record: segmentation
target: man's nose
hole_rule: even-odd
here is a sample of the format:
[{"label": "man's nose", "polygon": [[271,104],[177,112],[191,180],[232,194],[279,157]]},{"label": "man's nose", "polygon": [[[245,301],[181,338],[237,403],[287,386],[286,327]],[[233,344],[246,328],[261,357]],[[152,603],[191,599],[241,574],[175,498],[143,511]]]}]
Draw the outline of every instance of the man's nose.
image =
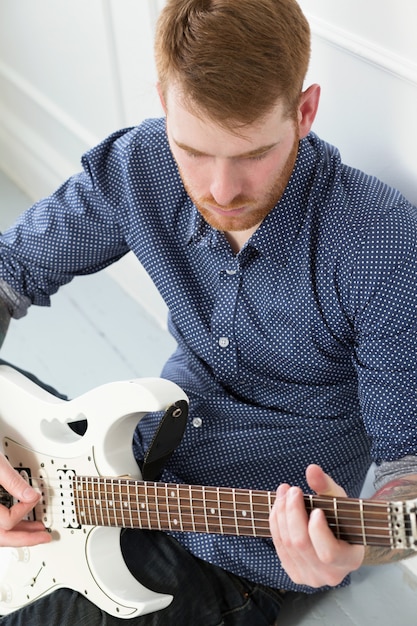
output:
[{"label": "man's nose", "polygon": [[223,160],[215,163],[213,167],[210,189],[211,194],[213,198],[219,206],[226,206],[232,203],[242,192],[242,181],[237,168],[231,161]]}]

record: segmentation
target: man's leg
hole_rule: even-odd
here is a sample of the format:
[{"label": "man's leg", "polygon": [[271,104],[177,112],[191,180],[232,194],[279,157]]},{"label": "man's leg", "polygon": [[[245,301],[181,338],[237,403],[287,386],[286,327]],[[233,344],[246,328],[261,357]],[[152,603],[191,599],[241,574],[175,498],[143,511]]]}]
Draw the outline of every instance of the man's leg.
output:
[{"label": "man's leg", "polygon": [[198,626],[271,626],[275,623],[284,597],[278,592],[255,585],[196,558],[186,551],[177,541],[159,531],[127,531],[123,532],[122,541],[125,557],[132,572],[145,586],[155,591],[173,594],[174,599],[167,609],[128,620],[108,616],[83,597],[66,589],[60,590],[0,620],[0,626],[94,626]]}]

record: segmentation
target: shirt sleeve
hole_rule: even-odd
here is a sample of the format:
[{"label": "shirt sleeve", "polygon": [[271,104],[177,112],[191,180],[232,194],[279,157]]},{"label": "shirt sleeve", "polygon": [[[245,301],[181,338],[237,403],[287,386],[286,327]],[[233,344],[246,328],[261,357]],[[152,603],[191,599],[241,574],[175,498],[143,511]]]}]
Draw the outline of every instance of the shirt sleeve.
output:
[{"label": "shirt sleeve", "polygon": [[354,359],[358,377],[359,398],[364,423],[372,443],[372,455],[375,462],[392,461],[411,455],[417,455],[417,217],[415,208],[405,202],[390,211],[362,236],[359,250],[351,277],[350,315],[355,331]]},{"label": "shirt sleeve", "polygon": [[83,157],[83,171],[69,179],[56,192],[29,208],[10,229],[0,236],[0,278],[15,292],[28,299],[31,304],[50,305],[49,296],[57,291],[60,286],[69,282],[74,276],[92,273],[100,270],[117,260],[128,251],[123,229],[123,199],[118,182],[123,176],[123,148],[118,145],[117,137],[112,136]]},{"label": "shirt sleeve", "polygon": [[417,456],[413,456],[409,455],[401,459],[389,462],[387,461],[383,462],[375,468],[374,485],[376,492],[389,482],[402,477],[413,474],[417,474]]}]

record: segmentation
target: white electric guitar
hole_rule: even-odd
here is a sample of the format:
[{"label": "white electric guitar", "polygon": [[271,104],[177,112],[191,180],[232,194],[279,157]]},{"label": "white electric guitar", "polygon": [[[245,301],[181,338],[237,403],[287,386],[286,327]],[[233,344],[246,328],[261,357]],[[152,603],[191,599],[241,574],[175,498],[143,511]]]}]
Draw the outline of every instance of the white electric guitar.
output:
[{"label": "white electric guitar", "polygon": [[[124,562],[120,548],[120,529],[124,527],[270,537],[268,518],[274,499],[274,492],[151,482],[142,482],[132,451],[131,442],[136,423],[148,412],[162,410],[178,401],[187,399],[183,391],[171,382],[161,379],[143,379],[107,384],[70,401],[57,399],[9,367],[0,365],[0,428],[4,452],[13,466],[43,495],[32,516],[42,521],[53,535],[53,542],[29,548],[0,548],[0,615],[5,615],[59,588],[66,587],[76,590],[109,614],[126,619],[165,608],[173,596],[156,593],[144,587],[131,575]],[[415,548],[417,540],[416,501],[392,503],[305,495],[307,509],[322,508],[335,535],[350,542],[397,548]],[[67,424],[81,419],[89,421],[85,436],[76,435]],[[0,501],[9,507],[14,500],[0,487]]]}]

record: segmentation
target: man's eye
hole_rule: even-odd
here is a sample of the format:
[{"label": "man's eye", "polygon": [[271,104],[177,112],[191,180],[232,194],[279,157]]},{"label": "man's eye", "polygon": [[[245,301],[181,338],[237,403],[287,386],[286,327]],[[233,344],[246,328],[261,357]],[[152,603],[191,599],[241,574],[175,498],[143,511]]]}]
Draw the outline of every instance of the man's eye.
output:
[{"label": "man's eye", "polygon": [[267,153],[261,153],[261,154],[250,157],[250,160],[254,160],[258,161],[262,160],[266,157]]}]

